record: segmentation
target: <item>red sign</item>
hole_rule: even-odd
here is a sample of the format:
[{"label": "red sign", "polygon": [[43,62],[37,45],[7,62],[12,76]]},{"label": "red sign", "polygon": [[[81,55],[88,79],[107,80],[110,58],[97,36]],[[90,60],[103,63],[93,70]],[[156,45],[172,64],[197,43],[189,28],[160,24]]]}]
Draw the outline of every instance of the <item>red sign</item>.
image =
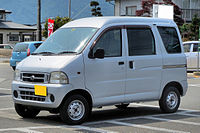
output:
[{"label": "red sign", "polygon": [[53,33],[54,21],[55,20],[49,19],[48,20],[48,36],[49,36]]}]

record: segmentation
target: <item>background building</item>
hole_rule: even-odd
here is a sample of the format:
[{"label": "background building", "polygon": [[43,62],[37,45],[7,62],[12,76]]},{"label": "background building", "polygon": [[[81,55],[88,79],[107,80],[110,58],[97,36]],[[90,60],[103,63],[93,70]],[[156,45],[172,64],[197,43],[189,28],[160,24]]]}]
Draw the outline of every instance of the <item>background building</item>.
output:
[{"label": "background building", "polygon": [[[108,1],[115,1],[115,11],[114,11],[116,16],[136,16],[136,10],[140,10],[141,8],[141,4],[142,0],[105,0]],[[197,14],[200,18],[200,0],[171,0],[180,7],[182,11],[183,12],[182,17],[185,21],[191,21],[194,15]],[[156,0],[161,2],[163,1],[161,0]]]},{"label": "background building", "polygon": [[18,42],[28,41],[32,41],[36,40],[36,33],[35,33],[37,29],[34,27],[28,26],[21,24],[16,23],[9,21],[6,20],[6,15],[10,14],[13,12],[2,9],[0,9],[0,44],[6,44],[6,43],[10,44],[14,44]]}]

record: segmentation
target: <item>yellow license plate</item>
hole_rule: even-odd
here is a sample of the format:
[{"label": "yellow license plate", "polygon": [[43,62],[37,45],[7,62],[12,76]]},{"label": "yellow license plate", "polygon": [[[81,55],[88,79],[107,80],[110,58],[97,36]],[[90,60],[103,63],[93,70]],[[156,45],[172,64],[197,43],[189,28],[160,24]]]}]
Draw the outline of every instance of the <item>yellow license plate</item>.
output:
[{"label": "yellow license plate", "polygon": [[35,91],[35,95],[43,96],[47,96],[47,87],[45,86],[35,85],[34,87]]}]

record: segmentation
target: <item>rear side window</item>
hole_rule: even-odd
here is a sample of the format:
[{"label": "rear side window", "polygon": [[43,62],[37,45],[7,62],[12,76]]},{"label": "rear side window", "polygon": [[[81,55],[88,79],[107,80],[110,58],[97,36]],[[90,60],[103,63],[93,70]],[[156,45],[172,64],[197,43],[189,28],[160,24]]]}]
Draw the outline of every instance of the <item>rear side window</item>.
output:
[{"label": "rear side window", "polygon": [[5,46],[0,46],[1,49],[5,48],[3,47]]},{"label": "rear side window", "polygon": [[185,44],[183,45],[184,49],[184,52],[190,52],[191,44]]},{"label": "rear side window", "polygon": [[198,47],[200,47],[200,44],[196,43],[194,43],[193,46],[193,52],[198,52]]},{"label": "rear side window", "polygon": [[28,48],[28,44],[16,44],[13,50],[13,52],[26,52],[27,48]]},{"label": "rear side window", "polygon": [[165,47],[167,52],[170,53],[181,53],[181,48],[180,43],[176,29],[172,27],[158,27],[159,32]]},{"label": "rear side window", "polygon": [[154,55],[156,53],[155,50],[155,43],[153,35],[150,28],[127,28],[128,41],[129,55],[130,56],[147,55]]},{"label": "rear side window", "polygon": [[40,43],[35,43],[34,45],[36,48],[36,49],[42,44]]}]

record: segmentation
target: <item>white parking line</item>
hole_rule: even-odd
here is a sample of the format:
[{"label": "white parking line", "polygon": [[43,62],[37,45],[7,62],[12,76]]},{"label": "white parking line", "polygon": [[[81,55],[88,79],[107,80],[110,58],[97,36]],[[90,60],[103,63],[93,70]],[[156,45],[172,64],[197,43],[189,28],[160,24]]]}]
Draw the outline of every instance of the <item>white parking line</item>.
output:
[{"label": "white parking line", "polygon": [[188,86],[195,87],[200,87],[200,84],[188,84]]},{"label": "white parking line", "polygon": [[174,120],[170,119],[160,118],[150,116],[147,116],[143,117],[143,118],[155,120],[162,121],[170,122],[177,123],[186,124],[191,125],[200,126],[200,123],[192,122],[186,121]]},{"label": "white parking line", "polygon": [[[131,105],[135,106],[133,105],[140,106],[153,107],[159,108],[159,106],[155,105],[146,104],[134,103],[129,104]],[[179,110],[182,110],[196,112],[200,112],[200,110],[189,109],[183,108],[179,108]]]},{"label": "white parking line", "polygon": [[35,129],[44,129],[57,128],[61,128],[66,129],[70,131],[74,131],[78,129],[82,129],[95,132],[104,133],[118,133],[116,132],[115,132],[107,130],[96,128],[92,128],[85,126],[73,126],[61,125],[59,126],[46,126],[30,127],[23,127],[25,128],[21,127],[17,128],[12,128],[0,129],[0,132],[11,131],[17,131],[32,133],[41,133],[43,132],[32,130]]},{"label": "white parking line", "polygon": [[4,88],[0,88],[0,90],[10,90],[12,89]]},{"label": "white parking line", "polygon": [[7,98],[7,97],[11,98],[13,96],[9,94],[7,95],[0,96],[0,98]]},{"label": "white parking line", "polygon": [[31,130],[26,128],[18,128],[17,131],[28,133],[43,133],[43,132]]},{"label": "white parking line", "polygon": [[98,132],[103,133],[117,133],[117,132],[106,130],[98,128],[94,128],[85,126],[72,126],[79,129],[84,129],[90,131]]},{"label": "white parking line", "polygon": [[200,117],[200,115],[193,114],[183,113],[179,113],[182,115],[193,117]]},{"label": "white parking line", "polygon": [[12,107],[10,108],[0,108],[0,111],[10,110],[14,110],[14,108]]},{"label": "white parking line", "polygon": [[128,123],[115,121],[111,120],[112,121],[105,121],[112,124],[115,124],[127,126],[139,128],[148,129],[158,131],[170,132],[170,133],[174,132],[172,133],[189,133],[187,132],[181,131],[168,129],[155,127],[147,126],[143,125],[135,124]]}]

